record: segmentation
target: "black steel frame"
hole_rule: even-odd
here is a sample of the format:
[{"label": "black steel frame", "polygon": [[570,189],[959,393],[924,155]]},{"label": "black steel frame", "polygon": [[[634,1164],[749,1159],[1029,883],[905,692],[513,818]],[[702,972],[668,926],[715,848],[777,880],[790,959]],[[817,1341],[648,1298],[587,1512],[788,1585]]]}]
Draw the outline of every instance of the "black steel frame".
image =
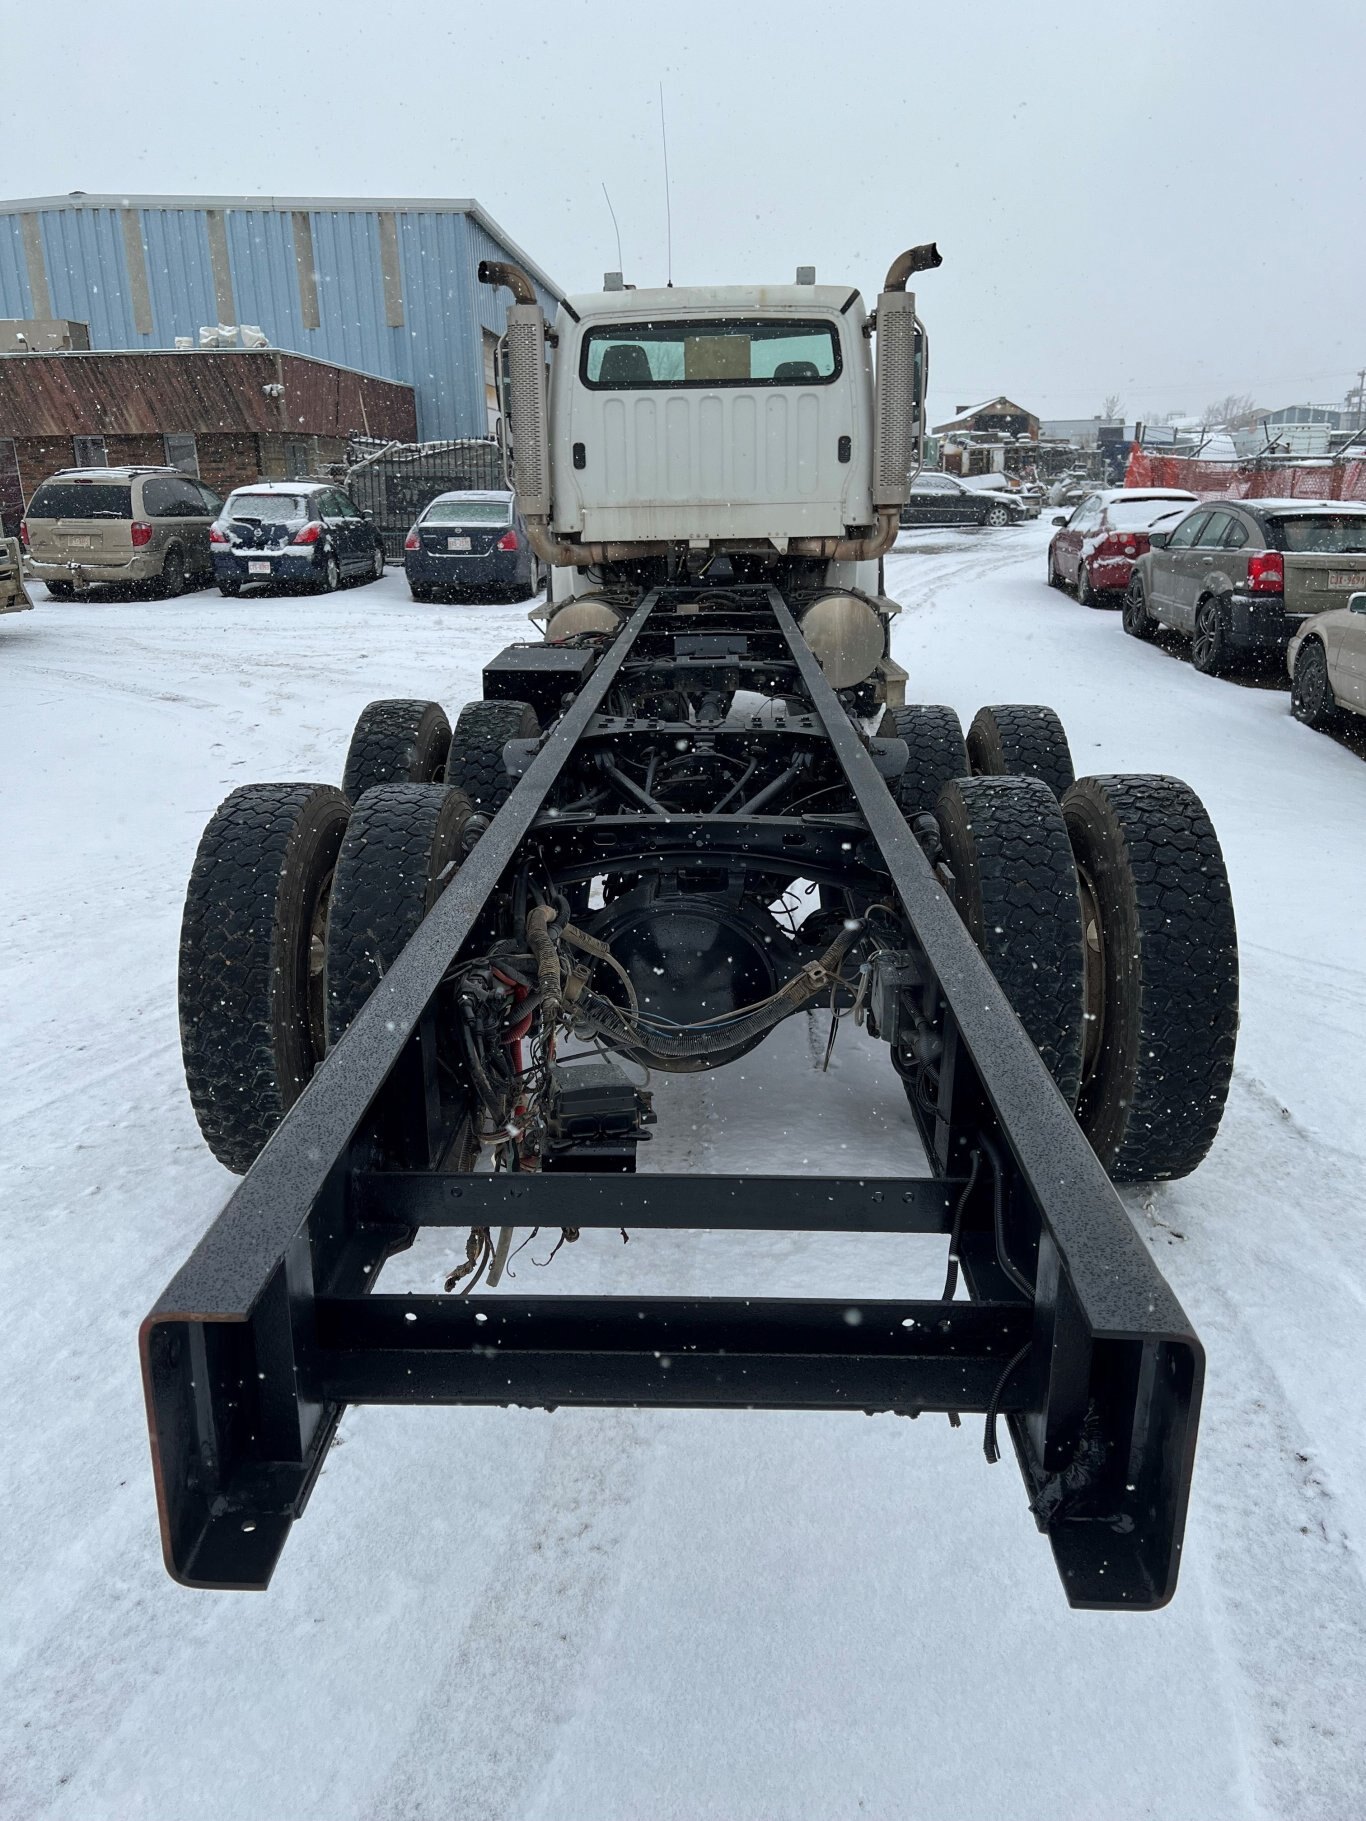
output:
[{"label": "black steel frame", "polygon": [[[173,1577],[197,1588],[263,1588],[306,1502],[346,1403],[581,1404],[975,1412],[1006,1422],[1036,1521],[1048,1535],[1068,1600],[1077,1607],[1140,1609],[1162,1606],[1175,1590],[1203,1379],[1203,1350],[879,774],[876,763],[775,588],[737,589],[740,647],[714,663],[721,681],[744,680],[746,628],[764,675],[806,701],[847,782],[852,812],[827,817],[597,817],[592,835],[540,814],[566,764],[585,741],[629,729],[604,722],[602,708],[632,665],[666,673],[676,591],[652,589],[611,644],[449,886],[142,1325],[141,1351],[164,1553]],[[436,1069],[433,998],[505,872],[530,840],[566,874],[602,871],[605,851],[660,857],[726,855],[829,879],[864,877],[897,900],[943,1046],[934,1100],[910,1102],[934,1175],[881,1180],[607,1174],[463,1174],[443,1168],[459,1118]],[[388,1295],[372,1290],[385,1258],[409,1244],[421,1226],[542,1225],[549,1227],[697,1227],[948,1234],[968,1300],[846,1301]]]}]

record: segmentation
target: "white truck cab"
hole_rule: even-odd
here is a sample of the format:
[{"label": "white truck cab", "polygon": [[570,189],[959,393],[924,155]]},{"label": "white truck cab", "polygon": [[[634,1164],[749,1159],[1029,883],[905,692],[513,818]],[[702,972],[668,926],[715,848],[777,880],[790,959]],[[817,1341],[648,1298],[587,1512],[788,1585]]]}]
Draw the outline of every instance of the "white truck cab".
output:
[{"label": "white truck cab", "polygon": [[567,299],[556,315],[550,392],[553,533],[592,544],[661,543],[692,547],[748,541],[767,542],[779,553],[792,538],[844,539],[847,527],[874,523],[871,478],[873,368],[865,307],[857,293],[846,288],[795,285],[610,291]]},{"label": "white truck cab", "polygon": [[856,288],[817,285],[803,268],[795,284],[634,289],[610,273],[603,292],[566,298],[548,326],[530,279],[512,264],[481,263],[480,281],[513,291],[499,368],[505,459],[533,547],[553,572],[546,631],[549,640],[613,631],[635,590],[710,572],[719,557],[735,579],[782,587],[829,674],[852,685],[876,674],[878,700],[899,699],[904,674],[890,659],[887,623],[898,608],[880,593],[878,561],[895,539],[910,477],[920,464],[928,347],[906,279],[942,262],[934,245],[911,248],[893,263],[871,317]]}]

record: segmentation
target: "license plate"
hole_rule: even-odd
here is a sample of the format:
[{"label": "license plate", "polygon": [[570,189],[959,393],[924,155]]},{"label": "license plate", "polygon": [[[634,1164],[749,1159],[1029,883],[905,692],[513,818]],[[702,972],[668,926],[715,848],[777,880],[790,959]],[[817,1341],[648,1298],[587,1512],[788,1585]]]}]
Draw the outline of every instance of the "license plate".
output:
[{"label": "license plate", "polygon": [[447,551],[461,551],[468,552],[471,548],[471,539],[467,537],[452,537],[447,537]]},{"label": "license plate", "polygon": [[1328,571],[1328,586],[1330,590],[1358,591],[1366,590],[1366,570],[1359,571]]},{"label": "license plate", "polygon": [[92,550],[94,546],[92,537],[69,536],[66,541],[68,549]]},{"label": "license plate", "polygon": [[269,576],[272,572],[272,564],[267,561],[248,561],[248,573],[252,575],[262,575]]}]

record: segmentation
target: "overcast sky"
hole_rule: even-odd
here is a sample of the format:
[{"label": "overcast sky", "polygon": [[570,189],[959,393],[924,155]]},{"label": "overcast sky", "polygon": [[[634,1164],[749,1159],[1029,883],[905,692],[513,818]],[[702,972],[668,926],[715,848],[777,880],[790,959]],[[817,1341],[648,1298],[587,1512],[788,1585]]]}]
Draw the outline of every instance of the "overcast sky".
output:
[{"label": "overcast sky", "polygon": [[933,349],[932,417],[1002,392],[1044,416],[1092,415],[1115,392],[1131,418],[1250,391],[1261,405],[1340,398],[1366,360],[1366,249],[1361,116],[1366,10],[1359,0],[1210,0],[1119,9],[1067,0],[1036,9],[1021,0],[935,0],[934,5],[785,0],[780,4],[567,0],[315,5],[67,0],[57,8],[0,0],[6,103],[0,114],[0,188],[10,197],[87,192],[475,197],[565,289],[595,289],[618,256],[602,185],[612,194],[629,279],[662,283],[667,266],[658,84],[663,81],[672,182],[674,283],[789,280],[800,262],[873,295],[892,256],[910,243],[937,238],[946,265],[918,282]]}]

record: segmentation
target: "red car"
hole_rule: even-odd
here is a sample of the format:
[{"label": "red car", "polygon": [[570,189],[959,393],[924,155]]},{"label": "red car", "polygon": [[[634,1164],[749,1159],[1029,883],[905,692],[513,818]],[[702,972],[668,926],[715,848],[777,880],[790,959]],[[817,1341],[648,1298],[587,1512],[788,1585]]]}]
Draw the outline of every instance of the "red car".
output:
[{"label": "red car", "polygon": [[1149,548],[1147,532],[1157,526],[1172,525],[1198,501],[1198,495],[1176,489],[1113,489],[1095,491],[1084,498],[1069,515],[1060,515],[1052,521],[1058,527],[1048,549],[1048,579],[1051,586],[1074,589],[1080,603],[1093,607],[1118,607],[1127,587],[1134,559]]}]

